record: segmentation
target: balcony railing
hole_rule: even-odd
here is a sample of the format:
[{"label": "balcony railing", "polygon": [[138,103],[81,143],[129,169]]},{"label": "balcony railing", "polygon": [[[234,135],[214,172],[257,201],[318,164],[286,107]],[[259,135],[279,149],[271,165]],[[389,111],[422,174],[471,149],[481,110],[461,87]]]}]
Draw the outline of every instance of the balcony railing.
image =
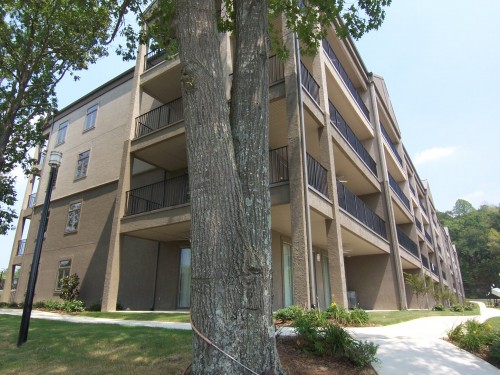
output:
[{"label": "balcony railing", "polygon": [[19,256],[23,255],[25,250],[26,244],[26,239],[23,239],[18,241],[18,246],[16,255]]},{"label": "balcony railing", "polygon": [[401,166],[403,165],[401,156],[399,154],[397,151],[397,150],[385,128],[383,124],[381,123],[380,122],[381,130],[383,135],[390,147],[393,153]]},{"label": "balcony railing", "polygon": [[288,167],[288,161],[287,146],[275,149],[269,151],[269,183],[270,185],[288,181],[289,180]]},{"label": "balcony railing", "polygon": [[410,209],[410,203],[408,198],[404,193],[390,173],[388,173],[389,181],[390,186],[405,206],[409,209]]},{"label": "balcony railing", "polygon": [[320,88],[319,84],[315,81],[312,75],[301,61],[301,74],[302,84],[306,90],[316,102],[318,104],[320,104],[319,88]]},{"label": "balcony railing", "polygon": [[29,196],[28,201],[27,207],[30,208],[34,207],[34,206],[36,202],[36,193],[34,193]]},{"label": "balcony railing", "polygon": [[423,266],[427,269],[429,269],[429,261],[427,257],[428,256],[426,256],[422,254],[421,257],[422,262]]},{"label": "balcony railing", "polygon": [[325,40],[322,41],[323,47],[325,52],[329,58],[332,64],[339,74],[348,89],[364,114],[368,120],[370,119],[369,115],[369,111],[363,101],[359,93],[349,77],[347,73],[341,64],[329,43]]},{"label": "balcony railing", "polygon": [[377,173],[376,163],[344,119],[335,107],[331,102],[329,102],[330,116],[331,122],[334,126],[342,135],[352,147],[356,153],[367,166],[371,170],[376,177]]},{"label": "balcony railing", "polygon": [[281,61],[276,55],[269,57],[269,84],[271,85],[284,79],[284,66],[283,61]]},{"label": "balcony railing", "polygon": [[423,230],[422,223],[417,219],[415,219],[416,225],[420,232],[424,231]]},{"label": "balcony railing", "polygon": [[410,190],[413,195],[416,196],[416,194],[415,190],[411,184],[409,184]]},{"label": "balcony railing", "polygon": [[145,55],[145,65],[144,70],[148,70],[162,62],[165,61],[167,55],[167,51],[165,49],[161,49],[156,51],[151,51]]},{"label": "balcony railing", "polygon": [[432,243],[432,238],[430,234],[427,232],[428,231],[424,229],[425,233],[425,237],[429,242],[430,243],[432,244],[433,242]]},{"label": "balcony railing", "polygon": [[337,190],[339,207],[343,209],[360,221],[369,228],[382,237],[387,239],[387,237],[385,221],[376,214],[357,196],[347,189],[348,188],[337,180]]},{"label": "balcony railing", "polygon": [[178,205],[188,203],[189,201],[189,193],[188,174],[176,177],[145,186],[131,190],[127,192],[127,203],[125,216],[132,215]]},{"label": "balcony railing", "polygon": [[413,255],[418,258],[419,257],[418,250],[418,245],[413,241],[399,228],[397,228],[397,235],[399,244],[406,250]]},{"label": "balcony railing", "polygon": [[420,203],[420,207],[424,213],[428,216],[428,213],[426,208],[425,207],[425,206],[421,200]]},{"label": "balcony railing", "polygon": [[178,98],[178,99],[163,105],[139,116],[136,119],[135,137],[137,138],[155,131],[159,129],[170,125],[183,119],[183,103],[182,98]]},{"label": "balcony railing", "polygon": [[314,159],[311,155],[307,154],[307,162],[308,180],[308,184],[320,193],[326,197],[328,197],[327,172],[327,171],[318,161]]}]

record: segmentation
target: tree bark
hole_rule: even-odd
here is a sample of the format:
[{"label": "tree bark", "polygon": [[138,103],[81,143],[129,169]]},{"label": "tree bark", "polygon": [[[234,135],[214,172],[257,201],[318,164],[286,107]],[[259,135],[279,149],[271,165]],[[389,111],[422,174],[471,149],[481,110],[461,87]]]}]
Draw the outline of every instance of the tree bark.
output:
[{"label": "tree bark", "polygon": [[[267,10],[265,1],[236,1],[237,18],[236,47],[237,62],[235,66],[231,121],[225,94],[225,86],[216,21],[215,0],[177,0],[176,7],[180,59],[182,64],[181,86],[184,103],[191,196],[192,295],[191,304],[193,323],[203,335],[236,360],[231,359],[194,334],[192,374],[251,374],[242,365],[259,374],[271,370],[279,373],[271,314],[271,270],[270,211],[268,181],[268,143],[267,48],[265,39]],[[242,80],[247,87],[239,85]]]}]

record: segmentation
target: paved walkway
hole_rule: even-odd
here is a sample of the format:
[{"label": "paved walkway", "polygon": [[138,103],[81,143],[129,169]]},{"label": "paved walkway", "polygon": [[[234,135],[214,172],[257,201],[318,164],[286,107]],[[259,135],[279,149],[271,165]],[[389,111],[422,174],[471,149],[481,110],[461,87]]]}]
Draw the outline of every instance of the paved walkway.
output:
[{"label": "paved walkway", "polygon": [[[458,375],[500,375],[500,370],[471,354],[458,348],[442,339],[451,328],[469,319],[475,319],[482,322],[491,317],[500,316],[500,310],[488,308],[483,303],[479,303],[481,316],[428,317],[385,327],[371,327],[349,328],[350,332],[358,339],[371,341],[379,345],[377,355],[381,362],[374,366],[379,375],[420,375],[435,374]],[[186,323],[157,322],[130,320],[120,320],[86,317],[74,315],[64,315],[33,310],[31,318],[40,319],[58,320],[79,323],[112,324],[161,328],[191,330],[190,325]],[[22,310],[0,309],[0,314],[21,315]],[[291,334],[290,330],[286,329],[281,334]]]}]

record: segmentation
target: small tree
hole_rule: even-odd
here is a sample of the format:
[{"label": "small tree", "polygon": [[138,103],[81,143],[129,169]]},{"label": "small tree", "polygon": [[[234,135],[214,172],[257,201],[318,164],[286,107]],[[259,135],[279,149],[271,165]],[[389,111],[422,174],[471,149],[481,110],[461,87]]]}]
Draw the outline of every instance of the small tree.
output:
[{"label": "small tree", "polygon": [[80,283],[78,275],[75,273],[72,274],[61,279],[61,290],[60,297],[65,301],[74,301],[78,299],[79,295],[79,285]]},{"label": "small tree", "polygon": [[429,290],[424,278],[419,275],[408,273],[404,273],[405,280],[407,284],[411,288],[414,295],[416,296],[419,307],[421,307],[420,297],[426,294]]}]

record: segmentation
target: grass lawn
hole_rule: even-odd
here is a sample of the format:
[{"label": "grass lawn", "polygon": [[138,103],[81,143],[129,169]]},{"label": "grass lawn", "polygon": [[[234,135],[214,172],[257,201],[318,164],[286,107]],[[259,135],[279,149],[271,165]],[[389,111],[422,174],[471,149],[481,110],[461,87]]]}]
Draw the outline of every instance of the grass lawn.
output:
[{"label": "grass lawn", "polygon": [[493,328],[494,329],[500,332],[500,317],[495,317],[487,320],[486,323],[490,324]]},{"label": "grass lawn", "polygon": [[191,331],[185,331],[109,325],[85,324],[75,324],[63,322],[35,319],[31,319],[28,340],[20,349],[16,345],[21,317],[0,315],[0,374],[54,374],[58,373],[85,374],[181,374],[191,361]]},{"label": "grass lawn", "polygon": [[114,319],[130,320],[151,321],[163,321],[168,322],[189,323],[189,314],[185,313],[145,313],[125,312],[84,312],[76,314],[80,316],[101,318]]},{"label": "grass lawn", "polygon": [[424,317],[439,316],[461,316],[480,315],[479,307],[475,305],[473,311],[455,312],[449,311],[413,310],[391,311],[384,311],[368,312],[370,318],[369,322],[372,324],[386,326]]}]

